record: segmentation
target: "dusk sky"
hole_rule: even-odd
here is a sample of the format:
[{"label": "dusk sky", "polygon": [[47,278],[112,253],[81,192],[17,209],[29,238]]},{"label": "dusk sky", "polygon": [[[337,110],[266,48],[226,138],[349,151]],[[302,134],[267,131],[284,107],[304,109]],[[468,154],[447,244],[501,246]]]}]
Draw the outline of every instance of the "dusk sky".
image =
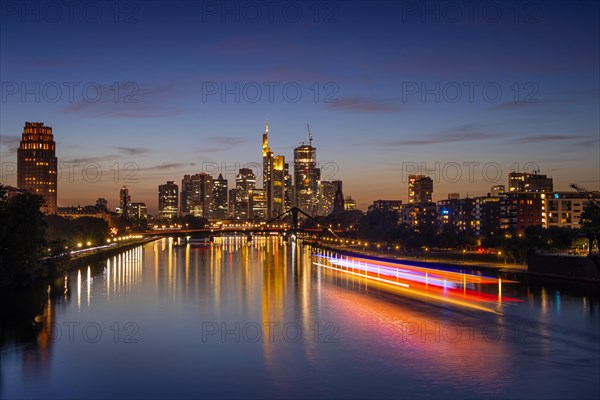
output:
[{"label": "dusk sky", "polygon": [[[93,204],[98,197],[108,198],[111,209],[116,206],[120,186],[128,185],[133,200],[146,202],[151,213],[157,210],[157,185],[198,172],[223,173],[233,188],[237,169],[249,163],[261,163],[261,137],[268,117],[271,149],[292,164],[293,148],[308,138],[306,126],[309,122],[325,180],[342,179],[345,195],[352,196],[363,211],[374,199],[407,199],[406,174],[410,171],[426,173],[434,178],[434,200],[446,198],[449,191],[471,196],[485,195],[494,184],[506,184],[509,171],[537,168],[554,178],[554,190],[569,190],[568,184],[577,183],[591,190],[600,190],[600,11],[598,2],[488,2],[467,6],[471,2],[252,2],[118,2],[84,2],[71,12],[68,4],[54,2],[53,8],[36,3],[2,1],[0,15],[0,67],[2,91],[0,118],[2,183],[16,185],[16,151],[25,121],[40,121],[53,128],[61,174],[58,184],[58,206]],[[128,182],[127,162],[139,169]],[[84,180],[81,172],[91,163],[90,175]],[[65,162],[71,164],[75,175],[70,180]],[[95,178],[98,165],[103,176]]]}]

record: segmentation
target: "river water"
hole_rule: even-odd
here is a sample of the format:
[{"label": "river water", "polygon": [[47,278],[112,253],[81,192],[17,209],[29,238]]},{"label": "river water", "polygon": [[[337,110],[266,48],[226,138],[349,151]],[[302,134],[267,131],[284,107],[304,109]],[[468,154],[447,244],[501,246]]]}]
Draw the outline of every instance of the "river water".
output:
[{"label": "river water", "polygon": [[1,315],[0,398],[181,398],[185,397],[256,398],[528,398],[600,398],[600,319],[598,287],[529,278],[468,271],[477,282],[490,278],[491,284],[466,284],[455,291],[466,303],[451,303],[446,281],[432,295],[409,292],[419,282],[397,287],[357,275],[356,264],[343,264],[336,254],[326,253],[276,237],[256,238],[250,243],[240,237],[218,238],[212,244],[175,245],[172,239],[157,240],[97,264],[75,268],[54,282],[2,293]]}]

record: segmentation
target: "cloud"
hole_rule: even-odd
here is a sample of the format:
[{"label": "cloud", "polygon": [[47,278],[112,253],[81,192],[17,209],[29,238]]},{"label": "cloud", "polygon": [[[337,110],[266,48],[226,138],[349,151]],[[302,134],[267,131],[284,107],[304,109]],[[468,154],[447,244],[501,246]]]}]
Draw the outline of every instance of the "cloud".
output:
[{"label": "cloud", "polygon": [[0,147],[2,147],[2,151],[4,152],[11,153],[16,152],[17,149],[20,143],[20,137],[15,135],[1,135],[0,138]]},{"label": "cloud", "polygon": [[369,113],[374,112],[388,112],[401,111],[402,107],[397,104],[392,100],[386,99],[380,99],[372,97],[348,97],[337,100],[337,102],[326,103],[326,107],[331,110],[344,110]]},{"label": "cloud", "polygon": [[497,138],[501,135],[498,133],[486,132],[483,125],[474,123],[470,123],[451,128],[436,134],[429,135],[419,139],[404,140],[387,143],[390,145],[402,146],[438,144],[452,142],[475,141]]},{"label": "cloud", "polygon": [[148,85],[142,85],[134,81],[124,81],[117,84],[105,85],[98,84],[95,91],[93,86],[88,85],[87,98],[83,97],[61,109],[62,113],[77,114],[81,116],[94,118],[103,117],[138,118],[155,118],[180,115],[183,111],[175,105],[182,96],[182,84],[174,82],[154,86]]},{"label": "cloud", "polygon": [[579,136],[557,135],[532,135],[513,139],[511,143],[521,144],[540,143],[553,141],[563,141],[589,138],[585,136]]},{"label": "cloud", "polygon": [[59,159],[59,164],[84,164],[100,163],[115,160],[121,157],[117,155],[105,155],[107,156],[91,157],[84,157],[72,159]]},{"label": "cloud", "polygon": [[25,60],[17,59],[7,59],[2,61],[1,64],[2,68],[38,68],[42,69],[75,67],[79,65],[79,62],[71,60],[61,59],[43,59],[40,58],[36,59],[23,59]]},{"label": "cloud", "polygon": [[127,155],[138,155],[150,152],[150,149],[146,148],[138,147],[127,147],[115,146],[117,147],[113,147],[118,150]]},{"label": "cloud", "polygon": [[143,171],[152,171],[170,169],[175,169],[185,167],[186,167],[194,164],[192,163],[163,163],[165,164],[156,165],[148,167],[141,168],[140,170]]},{"label": "cloud", "polygon": [[205,139],[207,144],[207,145],[202,147],[197,150],[200,152],[219,152],[229,150],[247,142],[247,138],[224,136],[212,136]]}]

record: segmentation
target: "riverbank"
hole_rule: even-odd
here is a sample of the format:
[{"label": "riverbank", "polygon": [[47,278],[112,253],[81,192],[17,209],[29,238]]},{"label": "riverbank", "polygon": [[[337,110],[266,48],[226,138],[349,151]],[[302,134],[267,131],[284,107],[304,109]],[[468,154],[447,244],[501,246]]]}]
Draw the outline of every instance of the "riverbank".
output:
[{"label": "riverbank", "polygon": [[102,247],[89,252],[82,251],[81,253],[77,253],[69,256],[67,260],[70,267],[77,267],[83,264],[97,262],[120,253],[126,250],[160,239],[159,237],[148,237],[150,238],[134,239],[130,241]]},{"label": "riverbank", "polygon": [[40,281],[51,280],[74,267],[79,267],[84,264],[91,264],[108,258],[135,247],[148,243],[161,238],[156,236],[147,238],[133,239],[110,245],[100,246],[90,249],[77,250],[54,257],[49,257],[42,259],[34,266],[28,268],[23,267],[11,276],[4,276],[0,281],[0,288],[17,287],[23,287]]},{"label": "riverbank", "polygon": [[502,272],[519,273],[527,273],[527,265],[510,263],[506,263],[502,261],[494,263],[483,261],[479,262],[470,260],[461,261],[446,259],[427,257],[427,253],[420,257],[413,256],[389,254],[383,251],[366,251],[362,249],[342,246],[337,246],[328,244],[326,245],[318,242],[308,241],[311,246],[326,250],[334,251],[342,254],[359,257],[364,257],[382,261],[403,262],[411,265],[420,266],[434,266],[453,270],[466,268],[480,270],[494,270]]}]

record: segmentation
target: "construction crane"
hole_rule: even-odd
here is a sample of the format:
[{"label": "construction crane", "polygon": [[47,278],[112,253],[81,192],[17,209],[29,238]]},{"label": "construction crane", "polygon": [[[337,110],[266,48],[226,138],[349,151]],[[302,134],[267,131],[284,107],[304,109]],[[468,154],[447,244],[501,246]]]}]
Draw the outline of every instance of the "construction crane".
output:
[{"label": "construction crane", "polygon": [[309,138],[309,145],[312,146],[312,142],[313,138],[312,137],[312,133],[311,133],[309,124],[307,122],[307,127]]},{"label": "construction crane", "polygon": [[588,190],[576,184],[571,184],[570,187],[574,189],[578,192],[586,196],[587,199],[595,206],[599,208],[600,208],[600,196],[597,192],[595,193]]}]

